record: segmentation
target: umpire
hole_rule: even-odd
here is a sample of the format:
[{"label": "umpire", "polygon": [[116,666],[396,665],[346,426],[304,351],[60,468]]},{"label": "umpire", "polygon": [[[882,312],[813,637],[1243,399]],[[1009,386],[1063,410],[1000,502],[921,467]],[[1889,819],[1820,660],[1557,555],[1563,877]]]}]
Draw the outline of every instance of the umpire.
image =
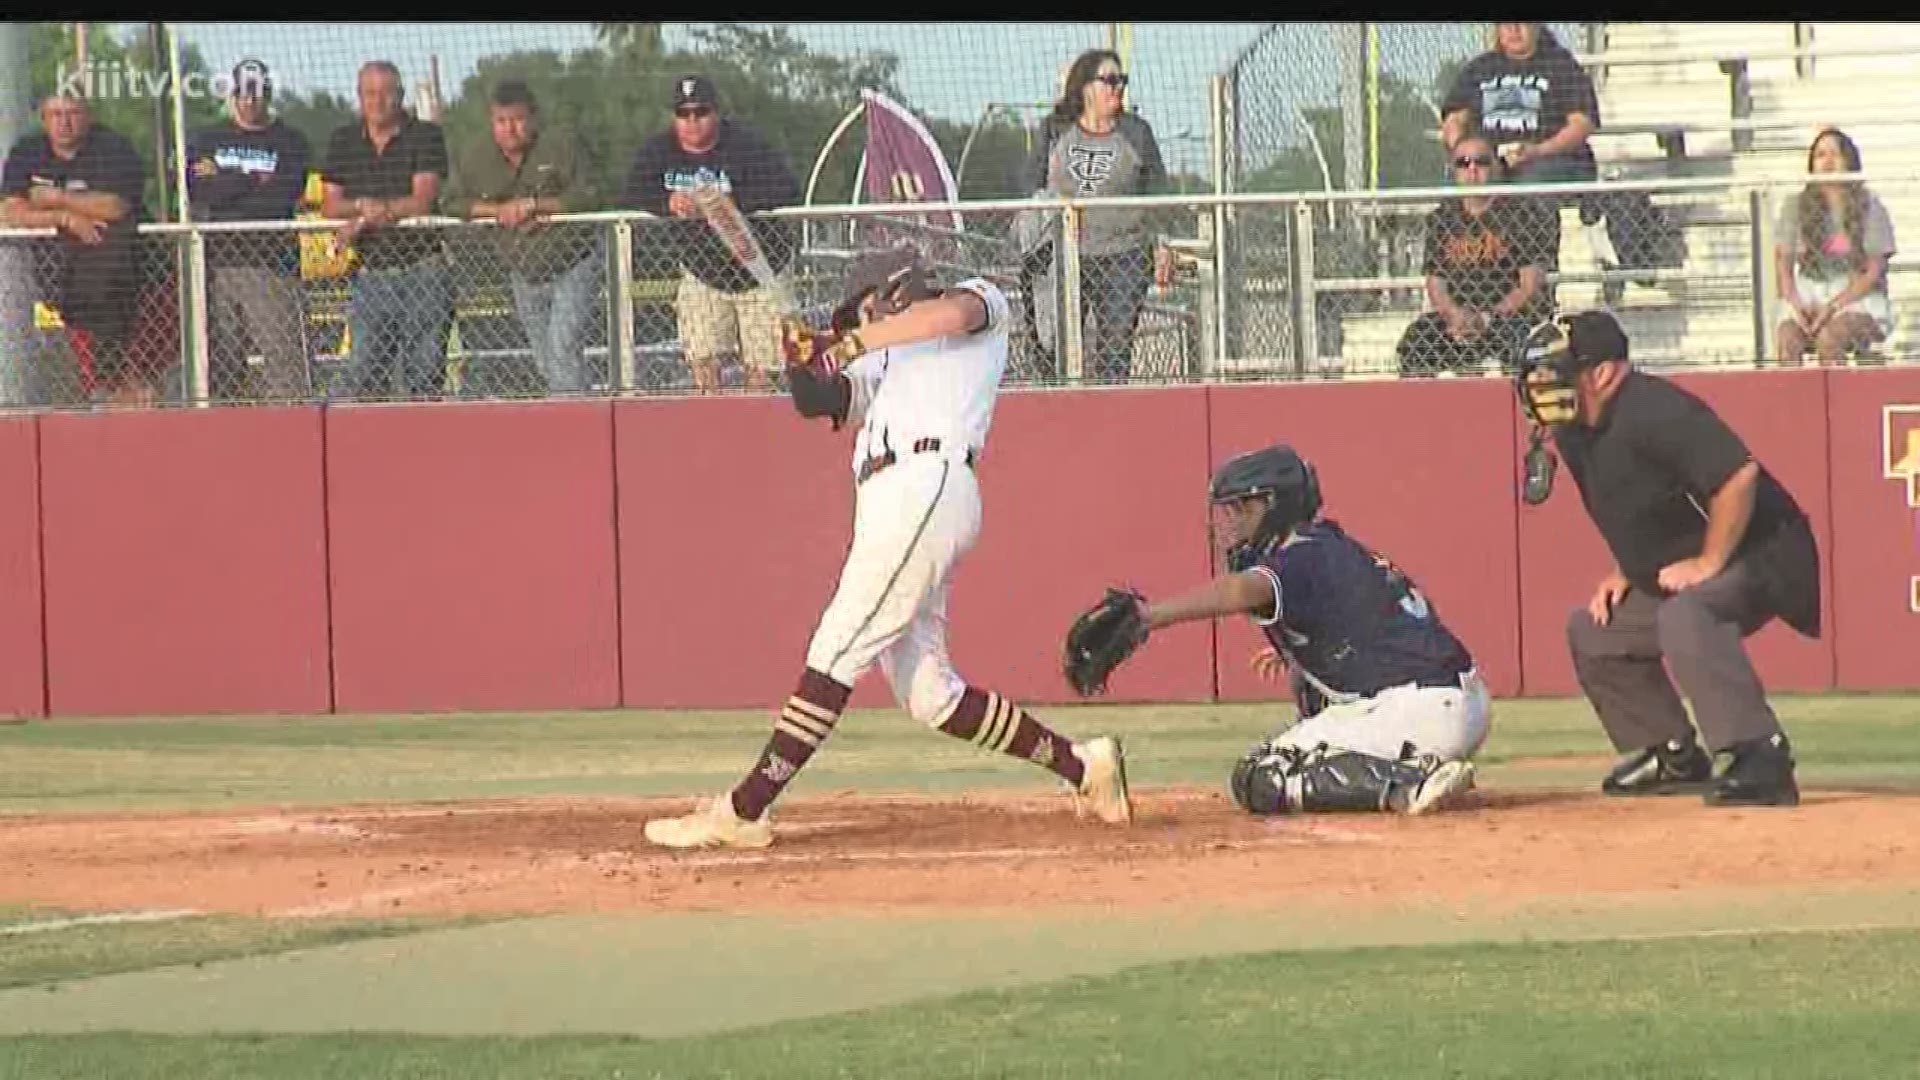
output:
[{"label": "umpire", "polygon": [[[1607,311],[1587,311],[1556,318],[1531,332],[1516,381],[1524,409],[1551,434],[1615,563],[1587,606],[1570,614],[1567,636],[1578,678],[1616,750],[1625,754],[1601,785],[1609,796],[1703,792],[1707,805],[1795,805],[1799,801],[1791,749],[1742,642],[1776,617],[1807,637],[1820,636],[1819,556],[1808,518],[1780,483],[1753,458],[1743,441],[1697,397],[1662,378],[1632,369],[1626,335]],[[1731,757],[1718,778],[1695,736],[1674,681],[1691,703],[1705,748]],[[1529,479],[1550,481],[1551,471],[1536,468],[1540,455],[1530,453]],[[1529,502],[1545,499],[1545,487],[1527,493]]]}]

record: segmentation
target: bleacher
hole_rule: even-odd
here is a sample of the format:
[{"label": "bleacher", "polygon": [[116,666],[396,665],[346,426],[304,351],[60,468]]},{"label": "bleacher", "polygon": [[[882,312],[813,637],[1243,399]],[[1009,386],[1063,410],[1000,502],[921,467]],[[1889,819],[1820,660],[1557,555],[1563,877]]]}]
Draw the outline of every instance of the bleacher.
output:
[{"label": "bleacher", "polygon": [[[1868,174],[1920,177],[1920,24],[1908,23],[1609,23],[1602,53],[1580,55],[1599,92],[1603,125],[1592,141],[1604,180],[1661,177],[1778,177],[1804,173],[1808,144],[1821,126],[1839,126],[1856,139]],[[1698,192],[1654,196],[1685,230],[1688,256],[1681,270],[1650,286],[1630,281],[1612,301],[1641,355],[1656,363],[1753,363],[1750,217],[1745,193]],[[1889,277],[1896,328],[1877,356],[1902,356],[1920,345],[1920,185],[1874,187],[1894,219],[1897,239],[1910,254],[1896,254]],[[1356,311],[1343,315],[1340,348],[1349,374],[1391,372],[1393,344],[1421,299],[1415,293],[1385,311]],[[1569,276],[1598,269],[1596,254],[1574,208],[1562,214],[1561,268]],[[1598,280],[1561,281],[1555,296],[1562,307],[1604,303]],[[1766,298],[1772,298],[1771,250],[1765,252]]]}]

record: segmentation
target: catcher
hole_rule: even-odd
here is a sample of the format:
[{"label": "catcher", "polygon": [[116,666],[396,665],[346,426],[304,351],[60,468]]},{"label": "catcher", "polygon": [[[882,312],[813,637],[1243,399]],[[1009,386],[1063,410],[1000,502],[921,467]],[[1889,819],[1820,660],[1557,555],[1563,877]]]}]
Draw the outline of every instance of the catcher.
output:
[{"label": "catcher", "polygon": [[828,332],[789,321],[781,329],[790,392],[800,416],[860,425],[853,452],[855,503],[852,541],[836,588],[806,650],[806,664],[757,763],[730,792],[703,800],[689,815],[648,821],[646,839],[665,847],[764,847],[774,840],[769,807],[833,731],[859,678],[878,665],[904,710],[948,736],[1046,768],[1073,793],[1076,810],[1120,826],[1133,820],[1121,743],[1110,736],[1072,741],[1001,695],[966,681],[954,670],[946,646],[947,604],[954,569],[976,540],[981,524],[981,494],[974,468],[983,451],[1007,354],[1010,314],[1000,288],[978,276],[944,290],[917,250],[905,247],[872,254],[851,268]]},{"label": "catcher", "polygon": [[1280,660],[1290,666],[1299,723],[1255,746],[1232,770],[1230,786],[1237,804],[1254,815],[1341,810],[1380,810],[1416,815],[1441,807],[1473,785],[1473,757],[1488,734],[1490,697],[1466,648],[1441,622],[1433,607],[1402,571],[1318,514],[1322,500],[1313,466],[1283,443],[1235,457],[1214,473],[1210,488],[1216,549],[1223,551],[1228,573],[1173,600],[1150,603],[1139,593],[1111,588],[1102,602],[1078,618],[1066,638],[1065,675],[1082,697],[1104,692],[1107,676],[1157,629],[1182,622],[1246,613],[1266,633],[1272,652],[1259,657],[1270,676]]}]

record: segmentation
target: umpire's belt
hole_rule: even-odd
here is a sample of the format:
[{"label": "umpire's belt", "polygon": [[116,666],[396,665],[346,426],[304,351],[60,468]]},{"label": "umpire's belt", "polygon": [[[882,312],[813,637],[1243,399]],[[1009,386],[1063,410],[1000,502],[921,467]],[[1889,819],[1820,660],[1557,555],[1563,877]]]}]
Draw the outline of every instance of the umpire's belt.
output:
[{"label": "umpire's belt", "polygon": [[[863,484],[874,475],[897,462],[898,454],[892,450],[888,450],[882,454],[870,457],[863,461],[857,473],[856,484]],[[942,446],[942,440],[938,438],[922,438],[911,445],[910,453],[923,453],[938,452]],[[965,464],[971,468],[976,464],[976,453],[971,446],[965,453]]]}]

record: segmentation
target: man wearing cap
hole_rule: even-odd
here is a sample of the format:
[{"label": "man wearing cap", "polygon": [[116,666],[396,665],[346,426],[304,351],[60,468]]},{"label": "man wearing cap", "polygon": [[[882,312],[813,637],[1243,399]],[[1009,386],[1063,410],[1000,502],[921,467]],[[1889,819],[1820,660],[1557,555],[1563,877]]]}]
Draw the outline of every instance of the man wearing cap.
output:
[{"label": "man wearing cap", "polygon": [[[209,232],[205,240],[209,282],[210,389],[214,397],[229,399],[294,399],[309,393],[309,361],[296,232]],[[188,193],[192,217],[200,221],[290,220],[295,217],[311,161],[310,144],[304,135],[268,113],[273,84],[266,64],[250,58],[233,68],[229,120],[193,133],[188,142]]]},{"label": "man wearing cap", "polygon": [[[1806,637],[1821,633],[1818,550],[1809,520],[1782,485],[1755,459],[1741,439],[1700,399],[1669,381],[1631,368],[1627,338],[1611,314],[1595,310],[1562,316],[1534,328],[1523,353],[1516,387],[1533,422],[1546,426],[1579,489],[1585,506],[1615,561],[1586,606],[1570,613],[1568,639],[1578,679],[1615,748],[1625,755],[1601,784],[1605,794],[1623,796],[1701,792],[1707,805],[1794,805],[1799,801],[1791,749],[1742,641],[1777,617]],[[1716,778],[1707,751],[1729,755],[1728,764]],[[1680,693],[1690,701],[1700,733],[1697,741]]]},{"label": "man wearing cap", "polygon": [[[689,75],[675,80],[672,89],[673,119],[669,128],[653,136],[635,153],[621,203],[670,219],[638,231],[635,240],[641,274],[679,268],[681,279],[676,302],[680,336],[698,390],[708,393],[717,388],[721,355],[738,354],[749,390],[770,388],[772,374],[782,366],[776,314],[767,294],[700,217],[691,194],[702,181],[716,183],[746,215],[798,202],[800,187],[782,154],[753,129],[735,118],[719,116],[716,88],[705,76]],[[749,220],[773,271],[783,273],[795,253],[797,234],[791,222]]]},{"label": "man wearing cap", "polygon": [[515,307],[549,394],[580,394],[593,385],[582,351],[605,266],[599,226],[554,226],[550,216],[580,208],[578,151],[569,131],[539,123],[536,100],[526,82],[512,78],[496,84],[489,103],[490,139],[477,141],[460,160],[448,192],[448,211],[463,217],[494,219],[498,256],[508,271]]}]

